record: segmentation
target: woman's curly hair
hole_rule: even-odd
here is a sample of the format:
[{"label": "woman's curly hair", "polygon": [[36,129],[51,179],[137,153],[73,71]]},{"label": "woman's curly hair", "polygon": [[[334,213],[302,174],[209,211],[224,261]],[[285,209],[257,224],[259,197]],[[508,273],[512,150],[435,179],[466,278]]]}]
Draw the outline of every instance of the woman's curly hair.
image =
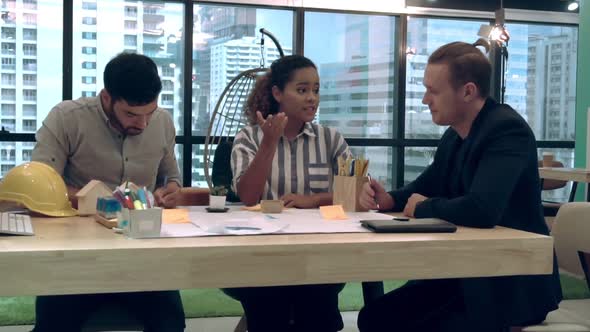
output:
[{"label": "woman's curly hair", "polygon": [[293,77],[294,72],[299,69],[311,67],[317,69],[314,63],[306,57],[299,55],[291,55],[277,59],[271,64],[270,71],[262,76],[258,77],[254,88],[248,97],[244,110],[245,115],[248,120],[249,124],[253,125],[257,123],[257,117],[256,112],[260,111],[264,119],[269,115],[279,113],[279,105],[272,94],[272,90],[273,86],[277,86],[280,91],[284,91],[285,86]]}]

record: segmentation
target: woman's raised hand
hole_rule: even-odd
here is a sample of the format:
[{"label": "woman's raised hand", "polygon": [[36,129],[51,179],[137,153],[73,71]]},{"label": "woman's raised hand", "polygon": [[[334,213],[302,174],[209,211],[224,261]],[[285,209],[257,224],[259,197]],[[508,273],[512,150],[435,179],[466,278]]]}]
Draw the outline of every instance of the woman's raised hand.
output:
[{"label": "woman's raised hand", "polygon": [[284,130],[288,121],[288,117],[282,112],[274,115],[268,115],[266,119],[263,118],[261,113],[258,111],[256,111],[258,124],[261,128],[264,134],[264,140],[268,139],[271,142],[276,143],[284,133]]}]

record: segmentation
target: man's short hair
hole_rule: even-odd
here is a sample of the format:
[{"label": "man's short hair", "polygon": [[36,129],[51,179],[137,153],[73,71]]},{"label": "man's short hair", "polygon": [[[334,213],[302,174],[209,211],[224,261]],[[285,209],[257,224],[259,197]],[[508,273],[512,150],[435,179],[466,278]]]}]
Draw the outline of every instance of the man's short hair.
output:
[{"label": "man's short hair", "polygon": [[132,106],[146,105],[156,100],[162,88],[161,82],[156,65],[149,57],[140,54],[132,53],[121,53],[107,63],[104,72],[104,82],[105,88],[114,102],[122,99]]},{"label": "man's short hair", "polygon": [[476,46],[483,46],[488,52],[490,45],[486,40],[481,38],[473,44],[462,42],[453,42],[442,46],[429,56],[428,64],[447,64],[450,72],[450,82],[455,89],[469,82],[473,83],[478,87],[479,93],[482,98],[487,98],[490,93],[491,65],[488,59]]}]

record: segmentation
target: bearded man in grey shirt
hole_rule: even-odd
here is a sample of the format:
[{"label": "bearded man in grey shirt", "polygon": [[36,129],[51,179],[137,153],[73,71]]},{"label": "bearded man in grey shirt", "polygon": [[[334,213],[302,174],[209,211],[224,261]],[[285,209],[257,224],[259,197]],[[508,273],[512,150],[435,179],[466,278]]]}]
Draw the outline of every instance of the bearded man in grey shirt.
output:
[{"label": "bearded man in grey shirt", "polygon": [[[180,195],[180,174],[174,153],[175,139],[175,130],[171,117],[165,110],[158,108],[157,102],[162,86],[155,63],[146,56],[124,52],[111,60],[104,70],[104,88],[97,97],[62,102],[53,108],[36,135],[37,141],[31,160],[43,162],[53,167],[64,177],[71,202],[76,206],[75,193],[93,179],[100,180],[112,189],[127,180],[153,191],[157,204],[166,207],[174,207]],[[98,294],[39,296],[36,300],[36,324],[33,332],[56,331],[79,331],[92,312],[101,306],[118,303],[128,308],[144,325],[145,331],[184,331],[185,319],[179,291],[161,291],[108,294]]]}]

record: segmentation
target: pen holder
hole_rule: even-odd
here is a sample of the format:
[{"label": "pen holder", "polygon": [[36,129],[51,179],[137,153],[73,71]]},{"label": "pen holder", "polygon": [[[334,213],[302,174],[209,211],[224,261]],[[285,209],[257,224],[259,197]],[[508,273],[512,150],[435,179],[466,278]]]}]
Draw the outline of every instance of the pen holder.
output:
[{"label": "pen holder", "polygon": [[368,182],[368,177],[344,176],[334,176],[333,187],[333,205],[341,205],[345,211],[354,212],[363,212],[368,211],[360,206],[359,199],[364,183]]},{"label": "pen holder", "polygon": [[[148,208],[150,209],[135,210],[123,209],[121,215],[124,220],[119,220],[119,225],[123,226],[123,233],[131,238],[141,238],[160,237],[162,218],[162,208]],[[127,223],[123,222],[127,219]]]}]

